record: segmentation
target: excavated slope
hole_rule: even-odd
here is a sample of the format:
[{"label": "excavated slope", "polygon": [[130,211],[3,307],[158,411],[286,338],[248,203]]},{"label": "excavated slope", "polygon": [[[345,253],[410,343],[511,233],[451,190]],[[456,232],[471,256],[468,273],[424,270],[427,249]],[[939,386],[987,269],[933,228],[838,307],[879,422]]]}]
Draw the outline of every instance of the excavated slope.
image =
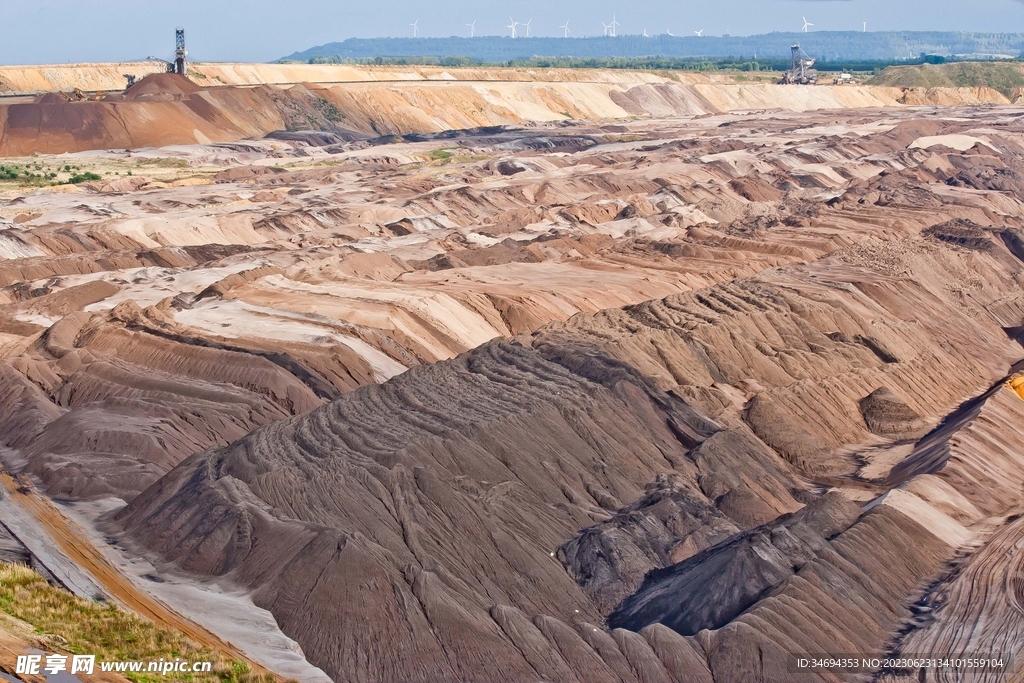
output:
[{"label": "excavated slope", "polygon": [[[1015,257],[988,247],[993,239],[1017,245],[1015,231],[981,228],[1018,210],[1007,192],[1020,176],[1013,153],[1012,133],[997,115],[970,125],[957,116],[875,124],[874,118],[786,114],[708,119],[694,132],[690,123],[636,122],[623,129],[588,126],[467,133],[458,137],[364,147],[359,142],[312,149],[301,142],[176,150],[174,159],[214,165],[204,184],[153,182],[145,162],[124,176],[65,193],[35,192],[13,198],[2,213],[11,220],[0,239],[0,351],[10,365],[6,444],[24,447],[21,467],[39,477],[56,496],[132,498],[193,452],[234,441],[250,430],[421,365],[449,359],[495,338],[533,332],[549,322],[696,290],[836,252],[841,263],[882,268],[873,297],[889,290],[908,267],[907,253],[922,253],[916,272],[956,290],[973,293],[981,280],[951,253],[931,257],[930,244],[974,245],[984,259]],[[828,380],[833,369],[804,348],[788,348],[790,333],[760,341],[728,361],[730,382],[744,382],[746,357],[780,357],[746,410],[746,421],[772,447],[820,479],[846,470],[828,449],[867,438],[879,428],[859,421],[871,380],[898,358],[943,368],[948,354],[932,357],[928,335],[915,337],[910,350],[887,328],[849,326],[813,343],[872,369],[841,395],[844,417],[833,419],[821,411],[837,390],[825,385],[797,393],[794,379]],[[666,389],[685,376],[686,397],[717,412],[727,400],[689,355],[671,359],[624,357]],[[939,380],[926,394],[899,377],[914,398],[908,409],[926,417],[944,409],[970,388],[958,380]],[[732,306],[786,296],[786,281],[767,280],[749,292],[731,285],[721,290]],[[910,147],[922,137],[953,133],[989,142],[965,153]],[[426,167],[422,161],[442,143],[467,158]],[[725,353],[713,323],[698,332],[712,355]],[[630,334],[607,344],[599,333],[592,340],[613,355],[632,343]],[[694,300],[699,321],[718,319],[719,311]],[[918,305],[931,308],[933,285],[913,292]],[[842,201],[823,204],[814,197],[824,190],[847,193]],[[273,158],[275,163],[310,164],[287,171],[255,162]],[[1017,324],[1012,298],[999,319]],[[672,319],[653,305],[644,319]],[[775,320],[779,312],[768,307],[754,319]],[[786,433],[771,431],[778,419],[794,426]],[[615,326],[621,312],[601,315]],[[671,331],[650,332],[656,343]]]},{"label": "excavated slope", "polygon": [[[608,680],[630,680],[614,670],[617,660],[672,681],[665,662],[701,653],[714,680],[777,680],[793,647],[877,650],[898,623],[913,587],[937,572],[969,534],[936,526],[928,494],[892,491],[865,514],[849,500],[820,498],[808,481],[824,470],[836,482],[853,471],[827,454],[867,435],[850,406],[882,384],[931,415],[953,409],[958,398],[997,378],[1021,352],[996,323],[972,316],[984,308],[922,283],[940,283],[951,276],[948,246],[911,259],[922,284],[824,260],[785,275],[768,275],[553,326],[512,343],[491,343],[449,362],[411,371],[383,385],[364,388],[305,416],[266,427],[226,448],[195,455],[130,504],[118,517],[138,541],[189,571],[231,577],[249,587],[314,662],[338,680],[490,680],[499,669],[506,680],[585,680],[584,668],[601,661]],[[1015,319],[1024,318],[1024,302],[1012,281],[1023,269],[991,240],[970,268],[987,275],[986,296],[1010,302]],[[772,396],[777,409],[818,428],[818,451],[800,451],[792,432],[803,427],[746,415],[724,387],[745,386],[748,397]],[[658,529],[642,503],[623,509],[668,472],[675,484],[676,522]],[[610,616],[611,637],[591,627],[653,567],[671,565],[671,549],[685,543],[704,552],[647,577],[639,592]],[[686,636],[714,632],[696,641],[670,640],[656,653],[651,638],[633,634],[659,622]],[[750,610],[774,587],[787,593],[786,608],[815,618],[779,615],[774,597]],[[825,595],[845,595],[846,610],[819,610]],[[563,652],[554,633],[574,633],[585,640]],[[1012,488],[988,505],[1003,510],[1017,495]],[[760,667],[746,667],[749,652],[768,652]],[[577,528],[600,524],[563,546]],[[666,394],[640,368],[673,388]],[[717,546],[708,526],[729,539]],[[768,351],[773,338],[786,347]],[[360,626],[325,629],[324,623]]]},{"label": "excavated slope", "polygon": [[[908,394],[911,403],[932,414],[1008,366],[1021,350],[990,322],[956,328],[949,323],[964,318],[953,299],[902,281],[886,295],[871,272],[819,262],[778,290],[772,282],[737,283],[622,311],[627,316],[582,316],[514,344],[491,343],[449,362],[412,371],[383,385],[360,389],[310,414],[259,430],[235,444],[188,459],[118,515],[136,539],[187,570],[228,576],[250,587],[317,665],[341,680],[491,680],[499,670],[507,680],[533,680],[538,674],[583,681],[582,667],[599,658],[614,681],[611,649],[637,667],[665,668],[664,659],[693,653],[678,639],[656,656],[648,640],[619,630],[603,646],[595,635],[569,655],[538,628],[552,617],[585,636],[630,585],[609,593],[609,580],[635,582],[680,542],[708,549],[647,578],[641,590],[610,615],[609,627],[637,632],[659,622],[686,636],[716,631],[699,642],[715,680],[732,680],[728,670],[742,670],[745,680],[776,680],[796,638],[803,648],[880,648],[903,612],[902,602],[969,536],[934,527],[927,497],[892,493],[866,514],[846,500],[817,501],[807,478],[836,466],[824,431],[819,451],[799,453],[780,423],[714,421],[677,396],[702,391],[705,405],[725,385],[784,386],[777,409],[822,425],[851,419],[847,406],[882,384]],[[664,539],[650,538],[643,514],[622,504],[642,497],[645,484],[670,471],[685,505]],[[788,615],[766,624],[741,614],[775,588],[792,593]],[[609,514],[633,516],[634,522],[597,532],[601,550],[587,550],[596,540],[559,541]],[[666,394],[635,370],[661,361],[680,385]],[[992,483],[989,508],[1004,509],[1016,499],[1017,487]],[[772,652],[752,679],[739,656],[752,648]],[[805,618],[825,596],[843,594],[853,603]],[[884,305],[890,297],[927,298],[898,317]],[[784,338],[789,349],[774,357],[755,346]],[[710,523],[731,536],[720,546],[701,528]],[[666,549],[637,566],[640,544]],[[880,335],[875,344],[847,340],[870,329]],[[617,336],[633,343],[614,344],[619,360],[601,348]],[[803,598],[795,583],[810,580],[816,588]],[[359,630],[322,628],[359,621]],[[746,359],[742,377],[731,357]],[[710,580],[722,585],[709,602]],[[975,349],[991,350],[981,366]],[[758,613],[776,610],[774,597]],[[880,357],[882,343],[897,357]]]},{"label": "excavated slope", "polygon": [[[673,73],[670,77],[660,76],[647,72],[630,72],[588,69],[445,68],[413,65],[400,67],[380,66],[241,63],[190,63],[189,68],[190,78],[203,85],[252,85],[384,81],[455,80],[478,81],[586,81],[640,83],[661,83],[676,79],[685,82],[729,82],[728,78],[687,72]],[[126,81],[124,74],[133,74],[140,78],[166,71],[167,64],[162,62],[107,63],[25,66],[0,65],[0,93],[15,95],[57,91],[118,91],[124,89]]]},{"label": "excavated slope", "polygon": [[[160,565],[247,589],[316,665],[341,681],[786,681],[785,652],[902,651],[959,638],[952,625],[969,622],[978,647],[993,647],[992,618],[1018,628],[996,599],[980,612],[957,606],[933,632],[911,619],[931,587],[957,584],[948,562],[993,538],[997,544],[968,576],[1008,576],[1014,565],[993,561],[1017,542],[999,532],[1019,504],[1014,395],[998,383],[1022,355],[1024,132],[1015,108],[787,112],[478,130],[366,142],[317,135],[168,150],[59,157],[61,164],[103,163],[134,172],[63,191],[11,190],[0,205],[0,430],[5,468],[35,478],[52,496],[73,500],[118,497],[128,503],[103,529]],[[132,94],[140,102],[174,86],[180,102],[203,92],[196,84],[155,79]]]},{"label": "excavated slope", "polygon": [[[248,79],[247,70],[237,65],[223,72],[189,82],[169,74],[150,74],[128,91],[97,97],[48,93],[31,101],[0,104],[0,156],[19,156],[87,150],[235,141],[285,129],[319,129],[379,136],[574,119],[597,120],[696,115],[739,110],[780,108],[794,111],[931,104],[1009,103],[1003,94],[983,88],[909,90],[860,86],[791,87],[766,84],[693,83],[648,74],[572,71],[535,77],[528,72],[469,72],[450,78],[427,71],[410,75],[370,71],[344,85],[305,82],[299,85],[274,85],[285,73]],[[256,87],[218,86],[223,82],[259,82]],[[358,82],[395,80],[389,84]]]}]

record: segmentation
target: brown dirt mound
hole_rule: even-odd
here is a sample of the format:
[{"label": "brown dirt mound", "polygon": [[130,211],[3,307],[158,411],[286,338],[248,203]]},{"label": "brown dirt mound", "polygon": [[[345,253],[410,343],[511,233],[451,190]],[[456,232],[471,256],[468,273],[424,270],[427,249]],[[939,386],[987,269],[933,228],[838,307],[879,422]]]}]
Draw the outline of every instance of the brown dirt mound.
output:
[{"label": "brown dirt mound", "polygon": [[176,74],[168,73],[159,73],[146,76],[125,92],[124,98],[128,100],[134,100],[144,96],[163,94],[168,94],[176,96],[190,96],[202,90],[202,88],[187,78]]},{"label": "brown dirt mound", "polygon": [[411,263],[414,267],[434,271],[474,266],[489,266],[516,262],[529,263],[538,263],[546,260],[536,247],[524,246],[508,237],[501,243],[482,249],[471,249],[457,250],[436,256],[426,261],[419,261]]},{"label": "brown dirt mound", "polygon": [[921,416],[885,386],[877,389],[860,401],[861,412],[869,429],[876,434],[884,436],[891,436],[910,433],[918,429]]},{"label": "brown dirt mound", "polygon": [[751,401],[745,416],[746,420],[757,436],[777,451],[798,469],[806,473],[824,474],[830,472],[836,464],[831,462],[830,449],[826,443],[803,427],[792,413],[764,392],[755,396]]},{"label": "brown dirt mound", "polygon": [[989,231],[971,221],[964,219],[957,219],[926,229],[923,234],[947,243],[954,244],[974,250],[991,251],[995,250],[996,246]]},{"label": "brown dirt mound", "polygon": [[748,176],[732,180],[729,185],[736,193],[750,201],[766,202],[769,201],[777,201],[782,198],[783,193],[763,180],[761,177],[753,177]]},{"label": "brown dirt mound", "polygon": [[[7,105],[5,122],[1,112],[0,155],[21,156],[36,153],[58,153],[97,149],[116,149],[229,141],[260,135],[283,125],[269,89],[230,90],[226,89],[207,90],[209,98],[189,96],[188,91],[193,85],[187,81],[177,82],[178,77],[160,74],[146,87],[160,91],[147,94],[136,91],[113,101],[72,100],[49,98],[43,102],[24,102]],[[161,90],[166,81],[167,90]]]},{"label": "brown dirt mound", "polygon": [[60,104],[68,102],[72,99],[66,94],[53,92],[55,93],[48,93],[38,96],[33,102],[37,104]]},{"label": "brown dirt mound", "polygon": [[54,316],[64,316],[81,309],[85,306],[102,300],[118,292],[119,288],[112,283],[102,280],[95,280],[84,284],[71,287],[33,299],[25,308],[39,314]]},{"label": "brown dirt mound", "polygon": [[928,137],[950,132],[950,127],[939,121],[920,119],[912,119],[898,124],[885,136],[894,140],[900,147],[905,148],[921,137]]},{"label": "brown dirt mound", "polygon": [[215,175],[214,177],[217,182],[230,182],[241,181],[261,177],[267,175],[271,175],[285,173],[285,170],[277,167],[259,166],[240,166],[231,168]]}]

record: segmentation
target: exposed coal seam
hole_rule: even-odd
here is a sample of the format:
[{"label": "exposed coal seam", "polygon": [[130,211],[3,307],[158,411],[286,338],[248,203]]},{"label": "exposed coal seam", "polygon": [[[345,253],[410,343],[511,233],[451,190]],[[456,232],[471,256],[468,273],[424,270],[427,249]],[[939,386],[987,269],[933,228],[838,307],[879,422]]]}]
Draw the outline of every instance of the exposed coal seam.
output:
[{"label": "exposed coal seam", "polygon": [[[860,507],[833,494],[831,499],[822,498],[796,512],[782,515],[762,525],[741,532],[677,564],[649,571],[638,590],[624,598],[607,619],[608,627],[638,631],[653,623],[661,623],[685,636],[691,636],[704,629],[719,629],[762,600],[790,577],[829,548],[828,540],[850,529],[860,516]],[[702,608],[703,598],[698,595],[702,590],[694,585],[716,580],[711,576],[727,574],[749,563],[764,562],[757,573],[759,581],[744,585],[742,591],[727,591],[718,596],[712,609]],[[682,599],[681,607],[667,610],[666,606]],[[666,589],[674,581],[682,581],[670,594]],[[688,583],[691,590],[679,590]]]}]

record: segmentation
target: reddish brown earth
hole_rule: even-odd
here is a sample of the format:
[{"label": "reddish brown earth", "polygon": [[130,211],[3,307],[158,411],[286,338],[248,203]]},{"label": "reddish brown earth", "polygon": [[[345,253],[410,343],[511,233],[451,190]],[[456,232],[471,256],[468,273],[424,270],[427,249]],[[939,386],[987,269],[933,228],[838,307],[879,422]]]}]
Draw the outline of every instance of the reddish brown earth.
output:
[{"label": "reddish brown earth", "polygon": [[703,76],[690,73],[581,70],[450,69],[408,68],[398,72],[370,67],[294,65],[195,65],[191,80],[168,73],[148,74],[128,90],[70,91],[67,80],[87,89],[89,82],[109,81],[109,72],[96,81],[80,68],[78,78],[58,67],[42,73],[11,73],[19,69],[0,69],[0,91],[19,91],[4,85],[30,75],[24,86],[38,94],[0,103],[0,155],[5,156],[235,141],[285,130],[302,137],[308,130],[325,131],[328,138],[348,140],[412,133],[431,133],[500,125],[517,125],[578,120],[614,120],[771,109],[797,110],[934,105],[1009,104],[1005,95],[988,88],[912,88],[857,86],[802,88],[781,87],[770,82],[740,82],[728,76]]},{"label": "reddish brown earth", "polygon": [[724,113],[712,117],[486,129],[384,140],[344,140],[311,133],[221,145],[70,157],[103,166],[106,179],[65,192],[8,190],[0,209],[0,427],[6,464],[60,499],[121,498],[127,505],[103,521],[104,532],[170,570],[246,589],[315,664],[337,681],[712,681],[859,680],[856,676],[790,675],[786,653],[917,653],[930,649],[1017,654],[1019,628],[1015,582],[1024,476],[1024,401],[1003,382],[1024,354],[1017,339],[1024,324],[1024,132],[1017,108]]}]

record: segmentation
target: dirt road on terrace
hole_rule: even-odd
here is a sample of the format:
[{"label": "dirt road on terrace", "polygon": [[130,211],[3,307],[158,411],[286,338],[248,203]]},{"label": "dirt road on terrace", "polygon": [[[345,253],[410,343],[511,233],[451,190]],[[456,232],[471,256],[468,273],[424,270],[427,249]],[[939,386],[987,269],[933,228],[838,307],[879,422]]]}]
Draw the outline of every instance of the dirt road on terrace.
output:
[{"label": "dirt road on terrace", "polygon": [[221,652],[232,658],[245,661],[254,672],[265,673],[266,669],[250,659],[234,646],[139,589],[129,580],[88,540],[88,536],[78,524],[64,515],[51,501],[41,494],[24,478],[16,480],[8,473],[0,471],[0,481],[6,494],[25,511],[32,515],[55,543],[60,551],[101,585],[107,596],[126,608],[158,624],[179,631],[196,643]]}]

